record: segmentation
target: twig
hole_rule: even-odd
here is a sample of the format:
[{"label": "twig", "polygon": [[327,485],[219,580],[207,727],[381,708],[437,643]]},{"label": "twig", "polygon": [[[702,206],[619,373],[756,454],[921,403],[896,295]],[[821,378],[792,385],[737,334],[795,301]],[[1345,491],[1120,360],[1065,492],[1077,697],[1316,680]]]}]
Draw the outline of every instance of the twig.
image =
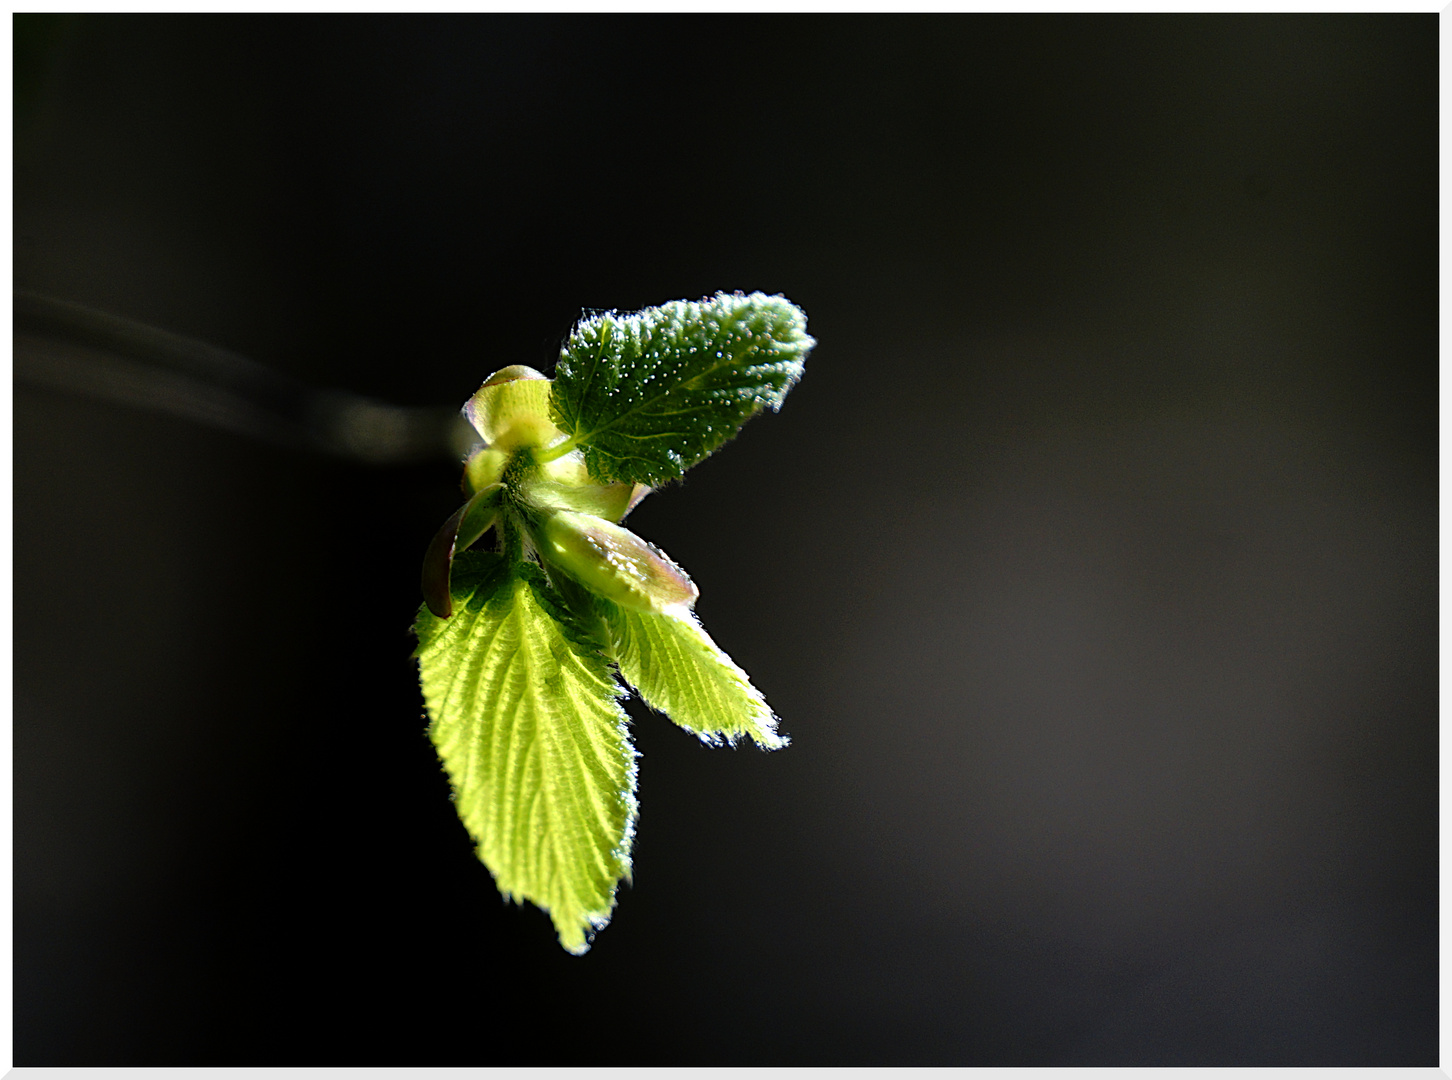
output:
[{"label": "twig", "polygon": [[390,464],[461,455],[476,436],[454,408],[398,406],[343,390],[314,388],[232,352],[135,321],[32,292],[17,290],[14,295],[15,375],[17,381],[174,415],[277,445],[329,454],[368,464]]}]

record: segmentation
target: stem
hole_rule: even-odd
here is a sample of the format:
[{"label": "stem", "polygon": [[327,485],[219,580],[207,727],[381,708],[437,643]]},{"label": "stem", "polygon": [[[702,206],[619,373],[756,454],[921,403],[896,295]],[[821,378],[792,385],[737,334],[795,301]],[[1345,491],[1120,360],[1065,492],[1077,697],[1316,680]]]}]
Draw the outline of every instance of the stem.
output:
[{"label": "stem", "polygon": [[366,464],[376,465],[457,456],[473,435],[453,408],[399,406],[344,391],[315,388],[229,351],[141,323],[40,294],[18,290],[13,295],[15,341],[14,376],[18,382],[165,413],[294,449],[320,451]]},{"label": "stem", "polygon": [[523,540],[519,522],[511,507],[507,504],[501,508],[500,515],[496,522],[496,527],[500,541],[500,551],[512,573],[516,573],[518,565],[523,561]]},{"label": "stem", "polygon": [[535,461],[541,464],[550,462],[564,456],[577,447],[579,441],[576,437],[570,436],[563,441],[546,448],[534,451]]}]

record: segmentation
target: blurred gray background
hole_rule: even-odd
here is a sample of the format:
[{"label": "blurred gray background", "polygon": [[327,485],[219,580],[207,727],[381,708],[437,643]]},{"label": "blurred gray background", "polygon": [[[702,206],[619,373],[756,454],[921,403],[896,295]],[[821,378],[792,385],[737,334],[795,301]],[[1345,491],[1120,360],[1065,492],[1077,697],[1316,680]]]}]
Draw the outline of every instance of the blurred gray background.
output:
[{"label": "blurred gray background", "polygon": [[[407,405],[456,407],[500,365],[549,366],[581,308],[631,308],[728,289],[780,291],[805,308],[819,345],[785,407],[633,513],[632,525],[694,574],[703,622],[765,692],[794,741],[784,753],[712,750],[635,706],[642,807],[633,881],[590,955],[565,956],[538,910],[504,906],[456,819],[422,719],[409,637],[424,546],[460,500],[450,459],[369,466],[22,377],[15,388],[15,1046],[19,1064],[568,1064],[1427,1065],[1436,1064],[1437,46],[1435,17],[105,17],[15,16],[15,284],[231,349],[298,381]],[[17,324],[21,375],[83,344]]]}]

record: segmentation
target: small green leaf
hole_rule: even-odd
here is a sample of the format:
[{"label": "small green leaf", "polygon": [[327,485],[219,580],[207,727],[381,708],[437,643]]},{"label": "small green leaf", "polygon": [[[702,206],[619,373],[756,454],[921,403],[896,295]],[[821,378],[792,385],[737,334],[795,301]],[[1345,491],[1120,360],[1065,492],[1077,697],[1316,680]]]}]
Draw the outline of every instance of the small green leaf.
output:
[{"label": "small green leaf", "polygon": [[668,715],[674,723],[714,745],[722,739],[732,744],[744,734],[766,749],[781,749],[790,741],[776,731],[776,719],[759,691],[750,682],[746,674],[711,639],[690,611],[659,614],[602,604],[613,636],[612,655],[623,677],[651,707]]},{"label": "small green leaf", "polygon": [[634,314],[603,313],[579,322],[564,346],[555,373],[551,402],[553,419],[570,438],[569,445],[582,447],[590,473],[602,479],[655,485],[676,478],[736,434],[742,424],[763,408],[779,408],[786,393],[802,374],[804,358],[816,342],[807,334],[804,312],[781,296],[720,294],[700,302],[676,301]]},{"label": "small green leaf", "polygon": [[621,691],[603,657],[573,627],[558,620],[562,608],[536,567],[522,567],[516,575],[499,555],[463,553],[454,560],[452,617],[444,621],[422,608],[416,626],[421,682],[431,721],[429,732],[452,782],[458,812],[501,892],[517,901],[529,900],[548,911],[563,947],[575,954],[587,951],[593,932],[608,923],[618,881],[628,874],[635,817],[635,756],[618,698]]}]

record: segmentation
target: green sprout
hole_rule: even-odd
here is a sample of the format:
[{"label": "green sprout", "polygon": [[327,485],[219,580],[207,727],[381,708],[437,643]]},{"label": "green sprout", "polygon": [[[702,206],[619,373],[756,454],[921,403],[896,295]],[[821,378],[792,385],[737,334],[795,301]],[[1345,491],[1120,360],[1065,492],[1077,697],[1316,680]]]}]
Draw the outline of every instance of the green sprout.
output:
[{"label": "green sprout", "polygon": [[[634,314],[598,313],[577,324],[562,349],[553,381],[527,366],[505,367],[488,378],[463,409],[485,444],[466,460],[463,485],[468,500],[441,528],[426,553],[422,579],[425,601],[415,625],[421,685],[430,720],[429,733],[451,780],[457,810],[502,895],[546,909],[566,951],[582,954],[611,916],[618,882],[628,876],[636,815],[636,758],[621,701],[630,686],[647,704],[712,746],[748,738],[767,750],[788,745],[761,693],[702,629],[692,610],[698,591],[686,573],[658,549],[618,524],[642,498],[714,452],[762,408],[778,409],[814,345],[801,310],[780,296],[721,294],[698,302],[677,301]],[[493,529],[494,551],[469,550]]]}]

